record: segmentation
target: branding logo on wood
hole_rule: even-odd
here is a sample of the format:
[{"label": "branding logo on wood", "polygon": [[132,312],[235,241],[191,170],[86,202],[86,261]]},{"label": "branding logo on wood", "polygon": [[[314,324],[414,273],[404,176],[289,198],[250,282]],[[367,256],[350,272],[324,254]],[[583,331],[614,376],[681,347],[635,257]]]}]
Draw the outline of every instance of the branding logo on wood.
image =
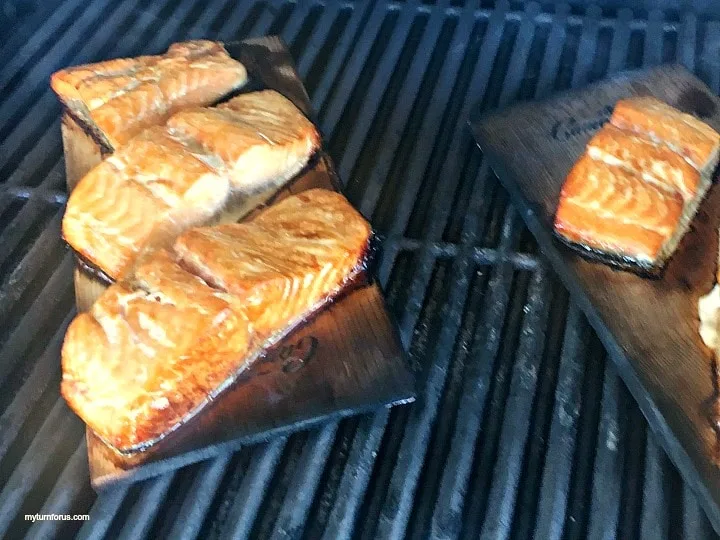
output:
[{"label": "branding logo on wood", "polygon": [[297,371],[306,365],[306,363],[312,359],[318,347],[319,341],[316,337],[310,335],[304,337],[294,344],[284,346],[279,350],[278,357],[282,362],[282,371],[286,373],[292,373]]},{"label": "branding logo on wood", "polygon": [[553,139],[560,141],[565,141],[585,133],[597,130],[606,122],[609,120],[613,110],[613,106],[606,106],[595,115],[589,118],[579,120],[573,117],[563,121],[556,122],[552,127],[551,132]]}]

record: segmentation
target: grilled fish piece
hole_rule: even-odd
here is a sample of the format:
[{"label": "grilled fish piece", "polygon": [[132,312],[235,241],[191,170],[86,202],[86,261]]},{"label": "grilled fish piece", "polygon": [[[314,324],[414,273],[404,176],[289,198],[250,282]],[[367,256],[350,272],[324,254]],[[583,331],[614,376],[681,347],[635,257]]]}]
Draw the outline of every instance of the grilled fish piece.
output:
[{"label": "grilled fish piece", "polygon": [[625,168],[646,180],[662,188],[680,192],[686,202],[693,200],[698,193],[706,191],[709,184],[709,178],[702,178],[699,172],[685,159],[666,145],[655,141],[644,135],[622,130],[608,123],[589,142],[586,150],[588,155],[594,159],[603,161],[607,164]]},{"label": "grilled fish piece", "polygon": [[208,222],[222,209],[229,195],[229,181],[221,169],[216,169],[208,165],[210,157],[204,159],[161,127],[154,127],[145,132],[96,167],[78,183],[69,198],[62,224],[62,232],[65,239],[82,258],[114,281],[130,271],[139,253],[168,244],[183,230],[191,226]]},{"label": "grilled fish piece", "polygon": [[232,185],[247,192],[252,192],[269,184],[280,185],[304,168],[308,158],[319,145],[319,134],[311,122],[286,98],[274,90],[264,90],[240,95],[217,107],[185,110],[171,117],[167,125],[173,131],[196,141],[227,164]]},{"label": "grilled fish piece", "polygon": [[181,112],[171,118],[167,125],[150,128],[132,139],[83,178],[71,194],[63,221],[63,237],[84,260],[113,280],[118,279],[131,270],[139,256],[168,244],[188,227],[211,223],[222,213],[234,211],[234,220],[246,210],[244,202],[259,194],[271,195],[305,166],[320,143],[320,138],[312,123],[288,100],[273,90],[236,97],[223,109],[205,108]]},{"label": "grilled fish piece", "polygon": [[[368,224],[356,214],[340,194],[320,189],[305,192],[287,199],[264,211],[249,223],[236,223],[189,230],[176,239],[174,248],[184,266],[213,286],[234,296],[242,302],[257,334],[267,338],[278,328],[294,324],[294,318],[300,316],[326,297],[356,269],[366,250],[370,231]],[[331,262],[326,259],[331,252],[334,258]]]},{"label": "grilled fish piece", "polygon": [[618,102],[608,123],[588,143],[585,153],[575,165],[564,184],[555,218],[555,231],[562,240],[602,260],[630,269],[657,275],[686,232],[711,184],[711,173],[717,161],[720,136],[708,125],[651,97],[636,97]]},{"label": "grilled fish piece", "polygon": [[164,55],[119,59],[69,68],[55,73],[51,76],[51,86],[61,100],[111,149],[117,148],[145,128],[165,121],[169,115],[185,107],[208,106],[246,84],[247,74],[244,66],[230,57],[222,45],[213,41],[197,40],[172,45]]},{"label": "grilled fish piece", "polygon": [[717,164],[720,145],[720,135],[711,127],[694,116],[684,113],[653,97],[636,97],[618,101],[609,122],[619,128],[643,134],[670,146],[685,157],[703,175],[710,175]]},{"label": "grilled fish piece", "polygon": [[162,438],[202,408],[265,348],[338,294],[364,269],[371,233],[370,226],[342,195],[319,188],[290,197],[265,210],[251,222],[196,229],[185,232],[170,250],[160,250],[138,267],[133,277],[108,289],[89,311],[76,317],[69,327],[62,350],[62,394],[73,409],[107,443],[122,453],[140,450]]},{"label": "grilled fish piece", "polygon": [[[98,435],[111,445],[122,450],[143,444],[174,428],[189,411],[207,399],[208,393],[242,363],[250,344],[250,326],[245,318],[200,281],[192,288],[185,279],[183,284],[187,291],[205,299],[172,303],[161,289],[145,291],[120,285],[112,285],[95,304],[90,312],[80,314],[68,328],[62,352],[63,377],[61,391],[68,403]],[[167,263],[162,269],[172,273],[178,269]]]},{"label": "grilled fish piece", "polygon": [[565,240],[589,250],[606,254],[621,260],[630,261],[648,270],[655,266],[671,253],[684,230],[680,227],[683,211],[683,199],[678,192],[663,189],[651,183],[646,182],[639,176],[623,168],[592,159],[586,153],[572,169],[563,187],[555,220],[555,230]]}]

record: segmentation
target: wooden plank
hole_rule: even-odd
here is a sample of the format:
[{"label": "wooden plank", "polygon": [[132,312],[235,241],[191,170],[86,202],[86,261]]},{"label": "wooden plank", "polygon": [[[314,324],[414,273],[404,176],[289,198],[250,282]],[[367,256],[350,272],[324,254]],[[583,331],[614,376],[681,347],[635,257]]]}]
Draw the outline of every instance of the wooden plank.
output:
[{"label": "wooden plank", "polygon": [[[144,452],[122,455],[106,445],[88,429],[87,436],[91,481],[96,490],[123,483],[134,482],[259,441],[308,427],[331,419],[374,410],[395,404],[411,402],[414,398],[414,384],[395,325],[385,305],[381,290],[368,274],[368,279],[358,284],[275,345],[243,372],[234,374],[233,382],[214,399],[203,406],[201,412]],[[309,98],[295,70],[287,49],[277,38],[262,38],[228,45],[230,54],[245,64],[252,80],[249,89],[272,88],[283,93],[311,118]],[[69,191],[103,156],[104,150],[90,128],[66,113],[62,124]],[[243,219],[250,219],[262,208],[293,194],[317,187],[339,191],[339,184],[331,159],[322,150],[302,172],[277,192],[264,194],[252,202],[253,211],[244,214]],[[74,276],[78,311],[87,310],[109,284],[78,263]]]},{"label": "wooden plank", "polygon": [[704,345],[698,333],[697,300],[714,286],[717,264],[718,226],[720,222],[720,189],[713,185],[693,224],[660,278],[650,279],[586,260],[553,238],[553,219],[561,188],[570,169],[583,152],[588,140],[607,119],[618,99],[636,95],[653,95],[720,128],[720,101],[705,85],[681,66],[665,65],[648,71],[624,73],[583,90],[565,93],[544,102],[520,104],[485,117],[474,116],[470,122],[481,150],[511,195],[543,251],[599,335],[652,428],[687,481],[698,492],[716,528],[720,529],[720,469],[716,466],[718,440],[710,418],[711,404],[717,397],[712,354]]}]

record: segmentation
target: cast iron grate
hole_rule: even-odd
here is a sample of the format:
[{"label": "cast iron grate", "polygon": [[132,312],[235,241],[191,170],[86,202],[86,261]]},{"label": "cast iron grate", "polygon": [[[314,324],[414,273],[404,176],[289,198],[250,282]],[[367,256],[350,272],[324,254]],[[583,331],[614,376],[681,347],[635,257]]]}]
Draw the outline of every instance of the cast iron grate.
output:
[{"label": "cast iron grate", "polygon": [[[538,3],[463,5],[445,0],[432,5],[418,1],[290,2],[286,0],[179,2],[65,0],[52,7],[40,2],[0,44],[0,321],[0,537],[56,537],[191,538],[248,537],[332,538],[408,537],[567,538],[600,537],[700,538],[714,535],[697,502],[655,441],[588,325],[537,256],[535,245],[470,138],[465,122],[470,107],[479,100],[488,109],[586,83],[623,68],[679,60],[720,92],[720,22],[652,11],[638,19],[628,10],[541,8]],[[159,51],[175,40],[205,36],[227,40],[279,32],[290,45],[351,199],[387,238],[379,274],[422,383],[421,399],[412,406],[347,420],[259,446],[96,497],[89,486],[82,424],[67,409],[58,394],[58,352],[64,328],[72,316],[71,257],[57,234],[65,195],[58,106],[47,85],[49,73],[63,66],[110,57]],[[25,513],[87,513],[90,522],[25,522]]]}]

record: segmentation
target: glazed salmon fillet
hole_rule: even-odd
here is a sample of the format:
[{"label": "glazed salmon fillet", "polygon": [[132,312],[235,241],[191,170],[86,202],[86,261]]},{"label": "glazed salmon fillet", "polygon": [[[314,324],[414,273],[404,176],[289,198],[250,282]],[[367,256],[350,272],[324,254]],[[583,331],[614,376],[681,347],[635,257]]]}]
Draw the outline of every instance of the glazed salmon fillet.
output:
[{"label": "glazed salmon fillet", "polygon": [[[249,324],[240,312],[233,310],[222,297],[199,280],[194,286],[184,283],[185,291],[205,299],[173,303],[158,289],[146,291],[118,285],[111,286],[94,305],[90,312],[78,315],[68,329],[62,351],[63,379],[61,385],[62,394],[69,404],[98,435],[109,444],[121,450],[139,446],[158,437],[171,429],[192,409],[206,399],[209,393],[242,362],[250,346]],[[171,274],[175,269],[170,261],[163,269]]]},{"label": "glazed salmon fillet", "polygon": [[[240,95],[217,107],[186,110],[174,115],[168,122],[169,129],[199,142],[202,146],[228,164],[230,179],[234,187],[251,191],[270,182],[282,183],[299,172],[307,164],[307,159],[319,145],[319,135],[313,124],[285,97],[272,89]],[[305,159],[297,158],[305,155]]]},{"label": "glazed salmon fillet", "polygon": [[132,277],[107,289],[89,312],[77,316],[70,325],[62,349],[62,394],[73,409],[103,440],[120,452],[137,451],[159,440],[193,415],[266,347],[343,290],[364,270],[372,228],[341,194],[315,188],[290,197],[265,210],[250,222],[189,230],[179,237],[171,249],[157,251],[139,266]]},{"label": "glazed salmon fillet", "polygon": [[697,169],[703,174],[710,174],[717,163],[720,144],[720,135],[711,127],[694,116],[684,113],[653,97],[635,97],[619,101],[615,106],[610,122],[618,128],[643,134],[672,147],[686,158]]},{"label": "glazed salmon fillet", "polygon": [[697,193],[701,179],[700,173],[686,160],[668,146],[640,134],[629,133],[607,123],[591,140],[587,146],[587,154],[594,159],[603,161],[610,165],[623,167],[648,181],[666,189],[680,192],[685,200],[692,200]]},{"label": "glazed salmon fillet", "polygon": [[167,125],[149,128],[135,137],[83,177],[71,194],[63,221],[63,236],[73,249],[88,263],[115,281],[131,271],[138,257],[158,248],[166,247],[183,231],[190,227],[211,223],[223,212],[229,211],[234,203],[259,192],[272,194],[304,167],[320,144],[320,137],[313,125],[291,102],[273,90],[241,95],[229,102],[229,106],[236,106],[239,110],[207,108],[181,112],[171,118]]},{"label": "glazed salmon fillet", "polygon": [[622,100],[617,103],[610,120],[590,140],[583,155],[570,172],[562,189],[555,219],[555,233],[573,248],[606,262],[644,273],[657,274],[672,255],[687,230],[712,182],[711,173],[716,165],[720,136],[707,124],[652,97],[639,97]]},{"label": "glazed salmon fillet", "polygon": [[[340,194],[324,190],[312,190],[289,198],[266,210],[249,223],[236,223],[190,230],[180,236],[175,243],[175,251],[185,267],[203,278],[213,286],[228,293],[241,300],[258,334],[269,338],[275,330],[292,323],[294,318],[310,309],[356,269],[367,248],[367,240],[370,234],[369,226],[347,203]],[[327,253],[334,253],[333,261],[327,260]]]},{"label": "glazed salmon fillet", "polygon": [[205,223],[221,210],[229,194],[229,183],[226,176],[210,166],[162,128],[156,127],[149,130],[93,169],[78,184],[69,197],[62,225],[63,237],[86,263],[90,264],[114,281],[131,270],[139,253],[168,244],[183,230],[193,225]]},{"label": "glazed salmon fillet", "polygon": [[162,123],[172,114],[183,108],[210,105],[244,85],[247,80],[247,72],[244,66],[230,57],[222,45],[213,41],[197,40],[172,45],[164,55],[111,60],[94,64],[73,67],[54,73],[51,78],[51,86],[60,99],[100,137],[108,147],[114,150],[147,127]]},{"label": "glazed salmon fillet", "polygon": [[580,159],[571,172],[563,188],[555,222],[556,231],[569,240],[593,250],[615,253],[620,256],[650,263],[657,258],[662,248],[672,237],[683,211],[683,199],[678,193],[664,190],[652,184],[645,182],[637,175],[619,167],[595,160],[586,155]]}]

